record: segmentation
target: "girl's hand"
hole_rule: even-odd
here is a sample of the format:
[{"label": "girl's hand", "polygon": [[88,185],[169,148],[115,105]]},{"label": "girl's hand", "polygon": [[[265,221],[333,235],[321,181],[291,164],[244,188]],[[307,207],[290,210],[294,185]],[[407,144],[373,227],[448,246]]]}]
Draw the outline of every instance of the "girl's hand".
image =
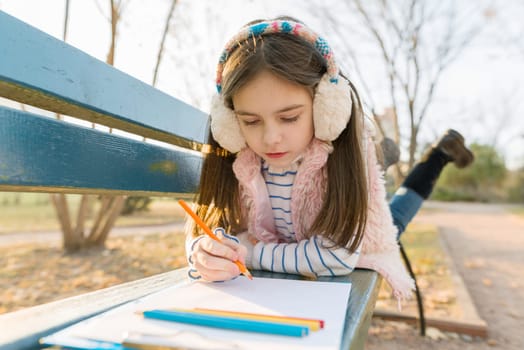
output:
[{"label": "girl's hand", "polygon": [[203,280],[210,281],[222,281],[231,279],[238,276],[240,272],[234,261],[239,260],[244,264],[247,251],[243,245],[239,244],[237,238],[226,234],[223,228],[218,228],[213,231],[220,240],[219,242],[207,236],[205,236],[197,241],[194,247],[191,255],[191,259],[193,266],[199,273]]},{"label": "girl's hand", "polygon": [[249,268],[253,264],[251,264],[253,253],[254,246],[258,243],[258,240],[253,236],[246,232],[237,235],[236,238],[239,240],[240,244],[246,248],[246,254],[245,259],[247,263],[246,266]]}]

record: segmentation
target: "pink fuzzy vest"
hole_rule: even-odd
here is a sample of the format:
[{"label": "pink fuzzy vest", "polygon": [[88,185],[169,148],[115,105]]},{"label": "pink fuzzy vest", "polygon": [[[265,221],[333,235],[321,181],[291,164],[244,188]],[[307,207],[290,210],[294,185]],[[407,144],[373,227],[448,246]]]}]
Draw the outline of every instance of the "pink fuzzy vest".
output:
[{"label": "pink fuzzy vest", "polygon": [[[375,151],[369,151],[367,155],[367,167],[369,186],[369,209],[365,232],[362,243],[362,248],[357,267],[375,270],[381,274],[393,288],[395,296],[399,299],[409,298],[413,286],[413,282],[402,263],[396,238],[397,229],[394,225],[386,198],[383,173],[376,159]],[[309,146],[299,167],[292,190],[291,208],[294,228],[297,241],[305,239],[304,235],[311,226],[321,209],[323,196],[325,192],[327,179],[326,162],[332,149],[330,145],[315,138]],[[233,169],[240,185],[240,193],[244,218],[248,225],[248,232],[265,242],[279,242],[276,231],[268,193],[261,172],[261,159],[248,147],[239,152],[233,165]],[[371,138],[367,140],[367,149],[374,150],[374,145]]]}]

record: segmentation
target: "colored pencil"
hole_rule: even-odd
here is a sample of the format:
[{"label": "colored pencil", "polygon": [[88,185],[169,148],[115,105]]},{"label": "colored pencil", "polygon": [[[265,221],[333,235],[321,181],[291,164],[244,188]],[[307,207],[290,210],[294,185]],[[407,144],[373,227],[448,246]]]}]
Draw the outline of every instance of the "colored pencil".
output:
[{"label": "colored pencil", "polygon": [[[208,236],[215,240],[220,242],[220,240],[211,230],[193,211],[185,202],[184,200],[180,199],[178,202],[182,207],[195,221],[204,231]],[[245,265],[238,260],[234,261],[234,262],[239,268],[242,274],[243,274],[252,281],[253,278],[251,274],[245,266]]]},{"label": "colored pencil", "polygon": [[[197,308],[190,310],[198,313],[215,315],[237,317],[247,319],[259,320],[264,321],[269,321],[293,324],[299,324],[304,325],[309,327],[311,331],[317,331],[322,328],[324,328],[324,321],[315,319],[294,317],[275,315],[271,315],[254,313],[250,313],[233,311],[213,309],[200,308]],[[178,311],[182,311],[182,309],[177,309]]]},{"label": "colored pencil", "polygon": [[210,315],[201,314],[194,312],[186,311],[158,310],[149,310],[142,313],[145,318],[196,325],[217,328],[240,331],[261,333],[286,336],[301,337],[305,336],[309,334],[309,327],[301,325],[297,325],[274,322],[251,320],[234,317]]}]

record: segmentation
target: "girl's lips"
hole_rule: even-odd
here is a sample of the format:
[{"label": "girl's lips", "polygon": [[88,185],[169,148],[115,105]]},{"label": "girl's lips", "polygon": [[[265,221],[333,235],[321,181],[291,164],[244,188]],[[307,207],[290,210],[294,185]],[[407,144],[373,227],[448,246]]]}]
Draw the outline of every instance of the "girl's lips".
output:
[{"label": "girl's lips", "polygon": [[274,159],[283,157],[288,152],[281,152],[277,153],[266,153],[267,157]]}]

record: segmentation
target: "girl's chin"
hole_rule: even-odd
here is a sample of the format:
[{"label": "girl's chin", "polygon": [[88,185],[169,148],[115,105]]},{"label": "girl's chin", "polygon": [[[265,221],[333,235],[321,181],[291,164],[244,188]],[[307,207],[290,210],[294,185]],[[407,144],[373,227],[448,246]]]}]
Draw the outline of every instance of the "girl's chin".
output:
[{"label": "girl's chin", "polygon": [[276,159],[265,157],[265,162],[272,168],[284,168],[282,169],[288,168],[290,167],[292,162],[287,159]]}]

